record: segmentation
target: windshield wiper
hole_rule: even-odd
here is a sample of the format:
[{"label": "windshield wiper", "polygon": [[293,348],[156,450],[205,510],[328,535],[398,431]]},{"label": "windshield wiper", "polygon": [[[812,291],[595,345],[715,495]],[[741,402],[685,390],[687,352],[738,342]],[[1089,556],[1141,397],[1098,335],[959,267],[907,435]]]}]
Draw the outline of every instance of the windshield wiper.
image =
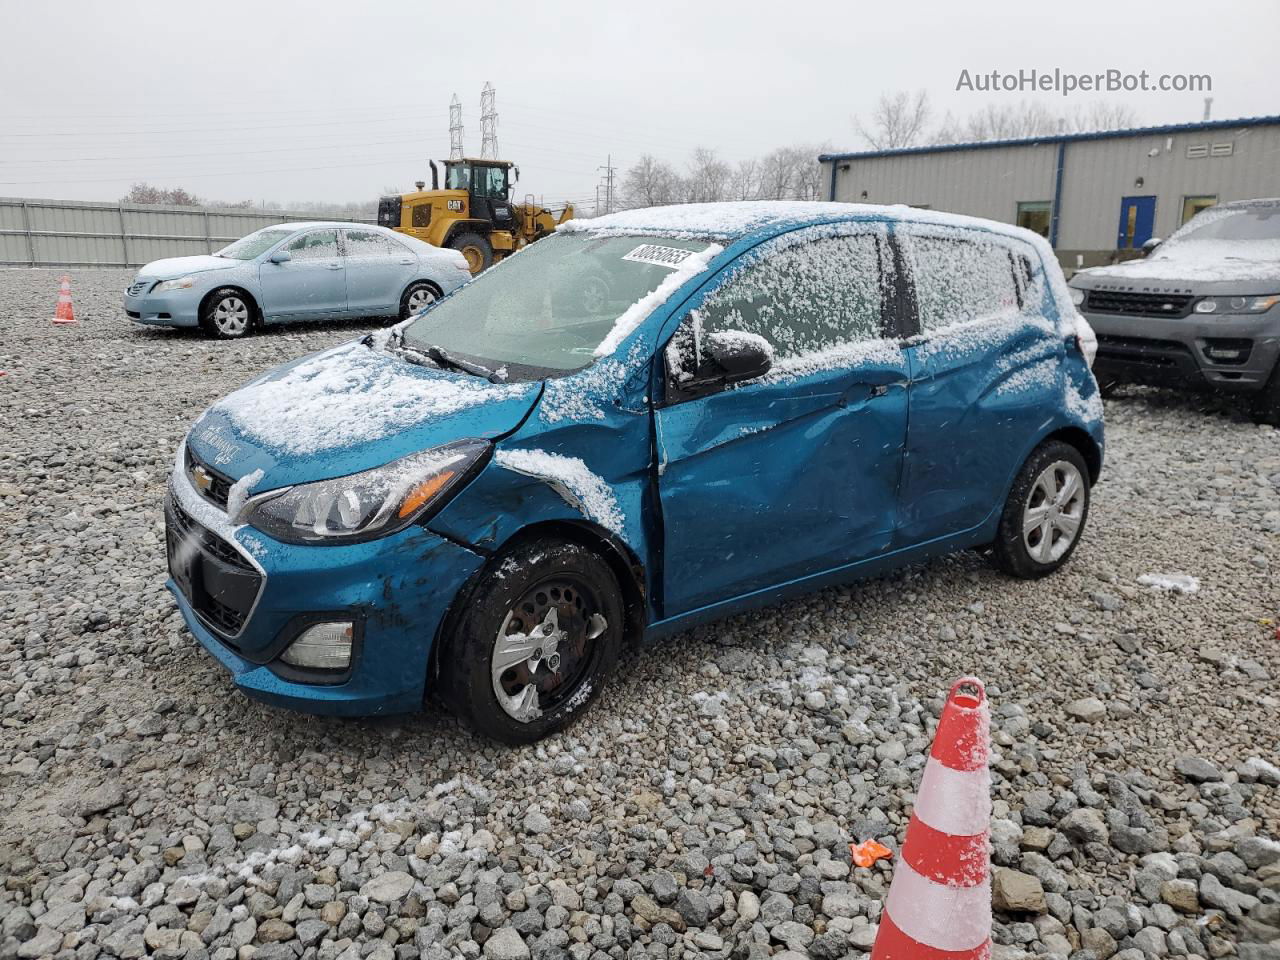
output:
[{"label": "windshield wiper", "polygon": [[426,355],[440,366],[446,368],[454,369],[487,379],[493,383],[499,383],[500,379],[494,371],[480,364],[454,357],[439,346],[431,345],[426,350]]}]

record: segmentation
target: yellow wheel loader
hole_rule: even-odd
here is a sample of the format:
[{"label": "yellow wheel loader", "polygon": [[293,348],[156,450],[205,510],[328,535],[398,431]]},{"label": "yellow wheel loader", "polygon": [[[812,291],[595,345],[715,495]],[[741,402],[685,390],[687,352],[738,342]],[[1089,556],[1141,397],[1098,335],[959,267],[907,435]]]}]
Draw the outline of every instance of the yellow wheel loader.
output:
[{"label": "yellow wheel loader", "polygon": [[441,190],[436,164],[431,160],[432,190],[425,190],[425,182],[418,182],[416,192],[380,198],[377,223],[437,246],[455,249],[463,253],[474,275],[504,257],[552,232],[562,223],[573,217],[573,206],[567,204],[558,217],[551,211],[532,203],[514,204],[509,198],[519,170],[509,162],[469,158],[445,161],[445,184]]}]

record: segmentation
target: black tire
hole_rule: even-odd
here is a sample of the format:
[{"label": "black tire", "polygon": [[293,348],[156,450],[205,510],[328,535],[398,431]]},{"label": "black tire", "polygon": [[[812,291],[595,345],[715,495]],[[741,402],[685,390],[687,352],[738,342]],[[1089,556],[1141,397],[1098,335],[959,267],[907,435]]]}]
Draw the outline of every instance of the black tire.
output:
[{"label": "black tire", "polygon": [[250,297],[241,290],[227,287],[214,290],[203,302],[199,313],[201,327],[208,336],[215,339],[239,339],[251,333],[256,320],[256,306]]},{"label": "black tire", "polygon": [[[1083,537],[1088,515],[1091,487],[1088,467],[1079,451],[1065,442],[1051,440],[1043,443],[1033,451],[1017,475],[1004,508],[990,556],[995,566],[1009,575],[1024,579],[1038,579],[1054,572],[1067,562]],[[1057,490],[1064,491],[1072,468],[1077,479],[1079,500],[1069,499],[1064,507],[1052,514],[1052,502],[1046,510],[1044,520],[1024,537],[1024,529],[1029,529],[1034,518],[1029,512],[1040,510],[1046,499],[1046,484],[1040,484],[1041,476],[1058,465],[1051,478]],[[1069,542],[1063,543],[1064,534],[1056,524],[1066,525],[1075,522],[1075,531]]]},{"label": "black tire", "polygon": [[1253,400],[1251,406],[1251,413],[1253,418],[1257,423],[1280,427],[1280,365],[1276,366],[1263,390]]},{"label": "black tire", "polygon": [[473,275],[477,274],[490,267],[493,262],[493,249],[488,239],[479,233],[467,232],[456,236],[448,243],[449,247],[462,253],[467,259]]},{"label": "black tire", "polygon": [[[607,562],[581,544],[556,539],[525,542],[493,559],[461,602],[440,658],[439,693],[460,718],[479,733],[508,745],[530,744],[568,725],[589,706],[615,665],[624,633],[624,602],[618,583]],[[553,608],[562,636],[558,642],[554,672],[546,660],[525,659],[494,676],[494,659],[500,636],[527,638],[535,654],[542,655],[541,642],[531,635],[547,626]],[[513,713],[532,686],[538,714],[521,719]],[[502,688],[508,705],[499,701],[497,688]]]},{"label": "black tire", "polygon": [[[439,298],[439,291],[431,284],[425,281],[415,281],[408,286],[401,297],[398,319],[402,321],[408,318],[413,313],[417,313]],[[423,293],[429,294],[429,300],[414,307],[414,302]]]}]

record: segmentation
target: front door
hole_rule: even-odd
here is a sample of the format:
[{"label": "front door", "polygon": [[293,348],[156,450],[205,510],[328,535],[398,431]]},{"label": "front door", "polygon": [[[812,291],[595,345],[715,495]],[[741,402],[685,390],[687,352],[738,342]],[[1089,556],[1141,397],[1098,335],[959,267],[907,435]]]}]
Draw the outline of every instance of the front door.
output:
[{"label": "front door", "polygon": [[[893,323],[886,281],[892,261],[886,235],[879,225],[854,225],[803,230],[768,241],[730,265],[680,316],[661,358],[666,367],[667,397],[655,413],[658,482],[664,530],[663,615],[671,617],[838,567],[883,552],[892,540],[906,422],[906,359],[890,334]],[[761,378],[703,396],[681,398],[678,385],[697,364],[703,339],[710,333],[732,331],[762,336],[774,349],[774,367]]]},{"label": "front door", "polygon": [[1134,196],[1122,198],[1117,241],[1117,249],[1138,249],[1153,236],[1156,204],[1156,196]]},{"label": "front door", "polygon": [[338,248],[338,230],[332,227],[305,232],[282,247],[289,252],[291,259],[282,263],[263,261],[260,270],[260,281],[263,297],[263,312],[268,319],[299,319],[337,315],[345,312],[347,303],[345,265]]},{"label": "front door", "polygon": [[417,273],[418,263],[416,256],[400,242],[379,232],[366,229],[344,229],[343,252],[346,269],[347,312],[353,316],[391,316],[399,313],[401,295]]}]

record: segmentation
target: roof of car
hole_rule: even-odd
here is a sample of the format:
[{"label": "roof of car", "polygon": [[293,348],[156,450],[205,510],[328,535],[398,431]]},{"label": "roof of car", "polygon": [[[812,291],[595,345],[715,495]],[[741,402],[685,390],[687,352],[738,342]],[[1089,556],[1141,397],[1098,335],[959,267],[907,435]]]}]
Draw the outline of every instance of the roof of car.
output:
[{"label": "roof of car", "polygon": [[272,225],[271,229],[279,228],[293,230],[320,228],[339,228],[348,227],[380,229],[375,225],[349,221],[293,221]]}]

